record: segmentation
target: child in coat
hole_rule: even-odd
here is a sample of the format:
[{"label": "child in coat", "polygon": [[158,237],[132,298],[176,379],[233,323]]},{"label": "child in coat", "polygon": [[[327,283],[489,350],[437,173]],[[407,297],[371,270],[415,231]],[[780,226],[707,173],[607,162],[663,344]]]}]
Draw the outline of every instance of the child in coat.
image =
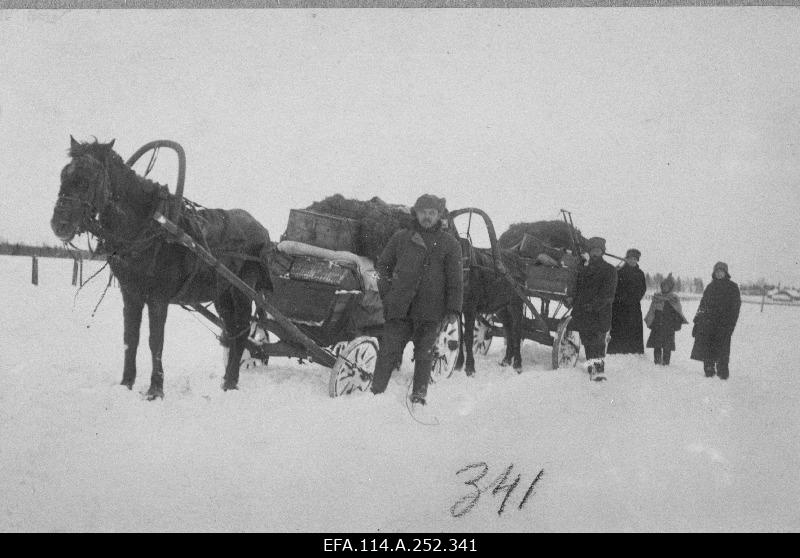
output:
[{"label": "child in coat", "polygon": [[654,294],[649,310],[644,320],[647,326],[651,331],[645,347],[654,349],[654,363],[662,365],[669,365],[671,352],[675,350],[675,333],[688,321],[683,314],[680,301],[677,294],[673,292],[675,283],[671,274],[662,281],[660,286],[661,292]]}]

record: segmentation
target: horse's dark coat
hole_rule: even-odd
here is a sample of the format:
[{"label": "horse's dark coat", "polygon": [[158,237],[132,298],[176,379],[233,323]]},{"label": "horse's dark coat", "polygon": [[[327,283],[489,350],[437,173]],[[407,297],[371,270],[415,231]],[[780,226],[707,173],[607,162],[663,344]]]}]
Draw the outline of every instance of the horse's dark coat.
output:
[{"label": "horse's dark coat", "polygon": [[[474,373],[473,330],[477,314],[497,314],[504,326],[506,341],[506,353],[500,365],[512,364],[515,370],[521,371],[522,324],[525,304],[506,279],[498,273],[491,271],[494,267],[493,259],[489,250],[473,249],[478,265],[471,268],[465,283],[463,311],[464,317],[463,356],[461,348],[456,367],[460,369],[463,364],[468,375]],[[521,259],[517,249],[525,234],[532,235],[547,246],[557,251],[572,248],[570,228],[564,221],[548,221],[524,222],[512,224],[498,239],[502,259],[504,264],[519,285],[524,285],[526,280],[525,261]],[[579,230],[575,229],[579,244],[585,242]],[[526,257],[535,257],[535,254],[525,254]]]},{"label": "horse's dark coat", "polygon": [[[515,370],[521,371],[521,332],[523,313],[523,302],[505,276],[497,271],[491,250],[487,249],[473,248],[474,260],[465,280],[464,297],[462,309],[464,330],[462,347],[460,347],[456,366],[459,370],[464,364],[467,375],[472,375],[475,371],[473,349],[473,328],[478,314],[497,314],[504,326],[506,342],[506,353],[500,364],[504,366],[511,364]],[[525,277],[524,263],[514,251],[501,249],[499,254],[504,264],[517,284],[524,285]]]},{"label": "horse's dark coat", "polygon": [[[251,301],[185,247],[171,241],[152,217],[155,211],[165,212],[173,199],[165,187],[138,175],[112,149],[113,143],[78,143],[73,138],[69,152],[72,160],[62,171],[59,198],[50,224],[55,234],[65,241],[86,230],[97,236],[121,288],[123,299],[125,358],[122,384],[132,388],[136,374],[136,358],[143,307],[147,304],[150,327],[150,345],[153,367],[148,398],[163,397],[163,369],[161,361],[165,323],[169,303],[190,304],[213,301],[224,326],[222,339],[229,349],[223,389],[237,388],[240,361],[251,316]],[[267,230],[244,210],[204,209],[186,200],[178,223],[197,243],[207,248],[224,264],[255,288],[270,289],[268,272],[262,264],[271,245]]]}]

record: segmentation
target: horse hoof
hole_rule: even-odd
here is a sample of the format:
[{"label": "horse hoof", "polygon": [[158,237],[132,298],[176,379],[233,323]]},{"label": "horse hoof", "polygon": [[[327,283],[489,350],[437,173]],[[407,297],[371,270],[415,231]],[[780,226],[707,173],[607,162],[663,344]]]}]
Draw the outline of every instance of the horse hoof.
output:
[{"label": "horse hoof", "polygon": [[476,371],[474,367],[475,366],[467,366],[465,370],[467,376],[472,376],[474,375]]},{"label": "horse hoof", "polygon": [[505,367],[508,366],[509,363],[508,362],[503,360],[504,361],[501,361],[497,364],[501,367]]},{"label": "horse hoof", "polygon": [[122,381],[120,385],[124,386],[128,388],[128,390],[132,390],[134,382],[132,381]]},{"label": "horse hoof", "polygon": [[521,374],[523,370],[521,367],[514,367],[514,369],[517,374]]},{"label": "horse hoof", "polygon": [[164,396],[163,389],[159,388],[153,388],[151,387],[146,394],[146,398],[148,401],[152,401],[156,399],[163,399]]},{"label": "horse hoof", "polygon": [[233,382],[229,382],[225,381],[227,382],[223,382],[222,387],[223,391],[236,390],[238,390],[238,384]]}]

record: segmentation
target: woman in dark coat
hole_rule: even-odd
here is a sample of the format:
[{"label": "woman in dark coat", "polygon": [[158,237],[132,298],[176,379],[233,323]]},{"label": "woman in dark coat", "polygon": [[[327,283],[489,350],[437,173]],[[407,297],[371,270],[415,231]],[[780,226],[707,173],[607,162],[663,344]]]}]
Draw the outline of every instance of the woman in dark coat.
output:
[{"label": "woman in dark coat", "polygon": [[654,364],[669,365],[671,352],[675,350],[675,332],[681,329],[682,324],[689,323],[682,311],[681,304],[677,294],[673,292],[675,283],[671,274],[660,284],[661,292],[654,294],[650,308],[644,320],[651,332],[648,338],[646,347],[654,349]]},{"label": "woman in dark coat", "polygon": [[636,249],[629,249],[626,254],[625,263],[617,271],[617,285],[612,310],[611,337],[608,347],[608,354],[644,354],[641,301],[646,291],[645,275],[637,265],[642,253]]},{"label": "woman in dark coat", "polygon": [[706,287],[694,320],[693,336],[695,340],[690,359],[703,361],[705,377],[712,377],[716,374],[721,379],[727,379],[729,375],[729,361],[731,337],[737,322],[741,303],[740,292],[737,284],[730,280],[727,263],[717,262],[714,267],[711,283]]}]

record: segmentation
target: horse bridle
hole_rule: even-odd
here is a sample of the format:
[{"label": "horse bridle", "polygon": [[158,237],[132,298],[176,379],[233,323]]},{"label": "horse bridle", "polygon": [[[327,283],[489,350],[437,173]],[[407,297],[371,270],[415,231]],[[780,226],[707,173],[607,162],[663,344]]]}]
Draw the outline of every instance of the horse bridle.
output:
[{"label": "horse bridle", "polygon": [[93,167],[101,169],[102,180],[94,183],[86,191],[87,196],[77,195],[67,195],[59,193],[56,202],[56,209],[62,208],[68,204],[79,204],[82,209],[81,218],[76,233],[89,232],[99,237],[103,230],[99,220],[100,215],[108,204],[109,196],[110,177],[105,165],[90,155],[84,155],[90,160]]}]

